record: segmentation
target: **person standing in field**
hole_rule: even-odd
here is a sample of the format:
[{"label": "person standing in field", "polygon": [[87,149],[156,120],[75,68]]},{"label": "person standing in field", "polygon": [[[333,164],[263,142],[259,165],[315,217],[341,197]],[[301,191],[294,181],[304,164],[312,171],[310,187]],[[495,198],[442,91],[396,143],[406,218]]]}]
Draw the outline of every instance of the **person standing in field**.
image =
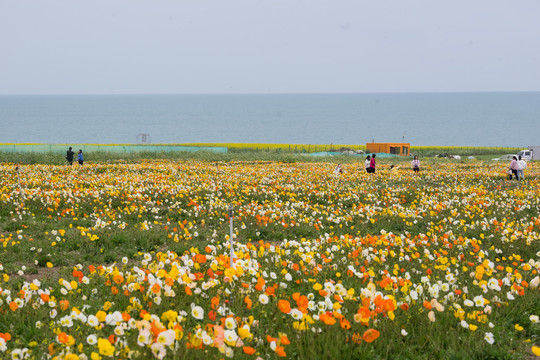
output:
[{"label": "person standing in field", "polygon": [[518,172],[518,160],[516,156],[513,156],[513,158],[510,164],[509,169],[509,180],[513,179],[512,178],[512,175],[515,175],[517,181],[518,179],[519,181]]},{"label": "person standing in field", "polygon": [[74,152],[72,151],[72,147],[69,147],[66,154],[66,159],[69,166],[72,166],[74,156]]},{"label": "person standing in field", "polygon": [[417,155],[415,155],[414,158],[411,163],[412,167],[414,172],[419,172],[420,161],[419,160]]},{"label": "person standing in field", "polygon": [[343,165],[339,164],[335,167],[334,172],[334,174],[337,175],[344,173],[343,172],[342,166]]},{"label": "person standing in field", "polygon": [[78,154],[78,155],[77,159],[80,166],[84,165],[83,164],[84,159],[83,158],[83,154],[82,149],[79,149]]},{"label": "person standing in field", "polygon": [[375,173],[376,164],[375,157],[376,159],[376,154],[373,154],[370,161],[370,168],[369,166],[370,171],[368,172],[372,173]]},{"label": "person standing in field", "polygon": [[518,160],[518,167],[517,172],[519,181],[524,179],[524,170],[527,166],[527,164],[525,160],[524,159],[523,160],[521,155],[519,155]]},{"label": "person standing in field", "polygon": [[366,172],[369,173],[370,173],[370,163],[371,157],[369,154],[366,158],[364,163]]}]

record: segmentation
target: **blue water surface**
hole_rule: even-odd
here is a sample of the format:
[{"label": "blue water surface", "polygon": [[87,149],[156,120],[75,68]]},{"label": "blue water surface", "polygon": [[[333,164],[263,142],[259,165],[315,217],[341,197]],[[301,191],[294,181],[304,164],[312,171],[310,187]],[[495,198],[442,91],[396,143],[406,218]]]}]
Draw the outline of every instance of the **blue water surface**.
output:
[{"label": "blue water surface", "polygon": [[135,143],[139,133],[149,134],[153,143],[221,143],[344,144],[364,144],[368,142],[409,142],[413,145],[458,146],[517,146],[540,145],[540,92],[517,93],[434,93],[402,94],[280,94],[258,95],[136,95],[0,96],[0,143],[57,143],[68,144],[91,143]]}]

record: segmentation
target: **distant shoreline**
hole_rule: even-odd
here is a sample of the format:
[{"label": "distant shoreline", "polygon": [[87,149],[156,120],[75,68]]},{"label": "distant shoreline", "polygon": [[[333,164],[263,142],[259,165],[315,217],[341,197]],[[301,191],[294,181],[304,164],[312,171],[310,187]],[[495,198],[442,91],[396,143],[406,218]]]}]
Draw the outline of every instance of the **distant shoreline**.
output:
[{"label": "distant shoreline", "polygon": [[57,96],[64,97],[84,97],[91,96],[95,97],[108,96],[120,97],[123,96],[256,96],[289,95],[324,95],[322,96],[334,95],[400,95],[404,94],[409,95],[428,95],[467,94],[512,94],[535,93],[540,93],[540,90],[529,90],[509,91],[502,90],[498,91],[436,91],[432,92],[424,91],[401,92],[397,91],[377,92],[296,92],[265,93],[263,92],[255,93],[244,93],[240,92],[236,93],[120,93],[116,94],[110,93],[86,93],[65,94],[60,93],[50,94],[35,93],[31,94],[0,94],[0,97],[53,97]]}]

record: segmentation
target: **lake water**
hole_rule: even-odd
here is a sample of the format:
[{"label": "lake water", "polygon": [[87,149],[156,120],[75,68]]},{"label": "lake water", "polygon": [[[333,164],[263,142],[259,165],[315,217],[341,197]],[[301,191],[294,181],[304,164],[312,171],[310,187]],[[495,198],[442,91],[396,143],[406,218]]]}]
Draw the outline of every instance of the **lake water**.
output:
[{"label": "lake water", "polygon": [[501,146],[524,147],[530,145],[540,145],[540,92],[517,93],[443,93],[409,94],[298,94],[255,95],[146,95],[0,96],[0,143],[52,143],[71,144],[94,143],[135,143],[139,133],[149,134],[153,143],[216,143],[220,142],[241,143],[324,144],[364,144],[368,142],[409,142],[413,145],[472,146]]}]

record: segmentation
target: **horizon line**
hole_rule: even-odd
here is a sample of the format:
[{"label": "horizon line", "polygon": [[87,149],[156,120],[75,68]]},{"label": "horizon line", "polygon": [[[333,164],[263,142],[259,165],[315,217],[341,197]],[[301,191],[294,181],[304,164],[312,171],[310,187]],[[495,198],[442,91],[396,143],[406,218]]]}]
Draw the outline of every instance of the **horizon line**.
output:
[{"label": "horizon line", "polygon": [[204,93],[200,92],[186,93],[75,93],[71,94],[65,93],[30,93],[26,94],[22,93],[8,94],[0,94],[0,96],[85,96],[195,96],[206,95],[210,96],[239,95],[322,95],[373,95],[418,94],[479,94],[526,93],[538,93],[540,90],[503,90],[485,91],[481,90],[479,91],[406,91],[402,92],[396,91],[364,92],[256,92],[248,93],[240,92],[218,93]]}]

